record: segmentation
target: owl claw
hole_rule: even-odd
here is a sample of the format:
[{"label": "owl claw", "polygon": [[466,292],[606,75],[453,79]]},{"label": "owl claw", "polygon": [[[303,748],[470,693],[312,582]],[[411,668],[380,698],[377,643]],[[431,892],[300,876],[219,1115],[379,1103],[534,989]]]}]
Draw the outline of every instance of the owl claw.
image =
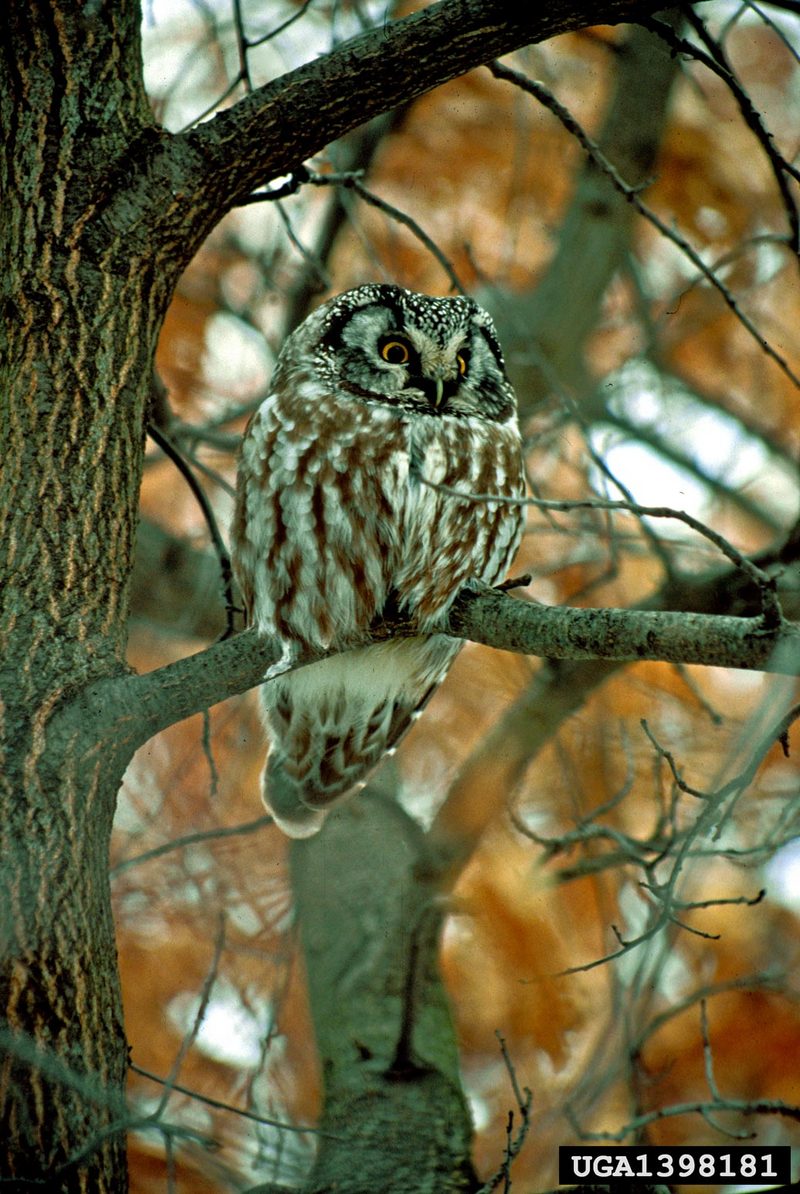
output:
[{"label": "owl claw", "polygon": [[297,660],[299,652],[296,644],[284,641],[282,645],[282,653],[278,660],[269,666],[263,676],[263,681],[267,682],[289,671]]}]

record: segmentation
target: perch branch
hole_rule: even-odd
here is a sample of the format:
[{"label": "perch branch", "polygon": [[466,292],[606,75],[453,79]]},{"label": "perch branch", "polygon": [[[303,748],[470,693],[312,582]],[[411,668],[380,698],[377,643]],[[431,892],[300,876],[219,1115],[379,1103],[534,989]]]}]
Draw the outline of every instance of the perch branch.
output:
[{"label": "perch branch", "polygon": [[[800,624],[788,622],[767,629],[763,619],[680,612],[630,609],[550,607],[519,600],[480,584],[464,588],[452,605],[445,633],[511,652],[561,659],[652,660],[792,674],[800,673]],[[162,729],[262,682],[281,656],[277,643],[259,637],[252,629],[144,675],[107,678],[86,689],[57,716],[65,719],[64,732],[75,732],[90,712],[113,726],[117,742],[137,746]],[[411,624],[385,623],[364,639],[365,643],[416,632]],[[298,653],[287,667],[300,667],[336,652]]]}]

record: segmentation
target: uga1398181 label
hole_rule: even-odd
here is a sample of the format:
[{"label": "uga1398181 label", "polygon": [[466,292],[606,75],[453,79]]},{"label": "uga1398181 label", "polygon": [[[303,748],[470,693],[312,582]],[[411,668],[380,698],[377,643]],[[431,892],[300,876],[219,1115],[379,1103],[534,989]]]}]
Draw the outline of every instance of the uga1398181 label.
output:
[{"label": "uga1398181 label", "polygon": [[577,1181],[613,1179],[615,1183],[647,1180],[672,1184],[711,1184],[734,1182],[741,1185],[791,1182],[791,1151],[789,1146],[717,1146],[676,1147],[654,1146],[560,1146],[559,1151],[559,1183],[569,1183]]}]

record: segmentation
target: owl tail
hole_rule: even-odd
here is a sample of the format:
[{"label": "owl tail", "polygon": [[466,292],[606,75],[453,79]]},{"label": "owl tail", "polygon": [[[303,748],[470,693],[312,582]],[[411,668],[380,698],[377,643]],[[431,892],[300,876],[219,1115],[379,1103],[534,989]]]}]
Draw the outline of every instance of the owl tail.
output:
[{"label": "owl tail", "polygon": [[263,800],[279,826],[291,837],[309,837],[320,829],[327,813],[338,801],[361,790],[383,758],[392,753],[441,680],[460,644],[439,635],[382,643],[340,654],[277,678],[262,688],[262,705],[271,748],[262,779]]},{"label": "owl tail", "polygon": [[273,754],[269,758],[262,774],[262,798],[265,806],[279,828],[289,837],[299,839],[310,837],[320,831],[328,810],[311,807],[302,800],[299,794],[297,784],[287,776],[279,760]]}]

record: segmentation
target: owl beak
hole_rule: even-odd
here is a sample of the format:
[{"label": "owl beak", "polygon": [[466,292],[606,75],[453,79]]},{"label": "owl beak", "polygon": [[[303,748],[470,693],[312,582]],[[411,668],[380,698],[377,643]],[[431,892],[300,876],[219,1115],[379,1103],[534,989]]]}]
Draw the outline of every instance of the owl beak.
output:
[{"label": "owl beak", "polygon": [[444,379],[440,377],[436,377],[434,380],[435,386],[433,397],[433,402],[436,409],[438,410],[442,404],[444,396]]},{"label": "owl beak", "polygon": [[414,379],[414,383],[423,391],[431,407],[438,412],[445,406],[454,393],[458,385],[451,380],[438,374],[427,374]]}]

